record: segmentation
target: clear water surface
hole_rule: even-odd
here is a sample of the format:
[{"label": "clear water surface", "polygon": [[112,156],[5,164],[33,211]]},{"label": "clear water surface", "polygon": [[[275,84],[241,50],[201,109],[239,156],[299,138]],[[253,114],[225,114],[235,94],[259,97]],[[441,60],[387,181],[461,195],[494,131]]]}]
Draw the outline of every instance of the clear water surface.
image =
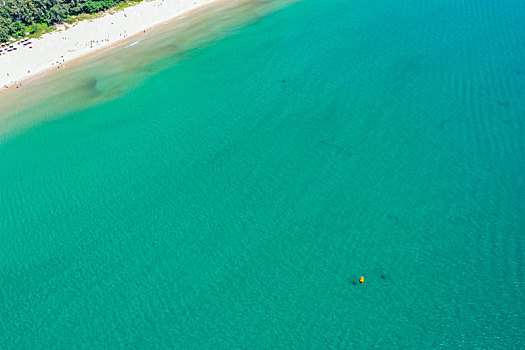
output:
[{"label": "clear water surface", "polygon": [[[517,349],[525,346],[525,258],[525,4],[521,1],[306,0],[295,2],[240,0],[221,3],[186,19],[154,30],[132,46],[124,45],[0,97],[0,337],[0,349],[45,348],[413,348]],[[365,284],[355,283],[363,273]]]}]

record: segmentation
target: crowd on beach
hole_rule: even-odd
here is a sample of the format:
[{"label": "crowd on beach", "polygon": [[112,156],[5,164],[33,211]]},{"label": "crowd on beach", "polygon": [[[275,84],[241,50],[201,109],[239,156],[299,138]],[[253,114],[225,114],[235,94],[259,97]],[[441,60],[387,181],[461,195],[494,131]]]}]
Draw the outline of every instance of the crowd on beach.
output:
[{"label": "crowd on beach", "polygon": [[[9,53],[17,50],[20,48],[25,48],[32,49],[32,43],[29,38],[24,38],[24,39],[14,42],[1,43],[0,46],[0,56],[9,54]],[[15,80],[14,83],[15,87],[18,88],[22,86],[21,82],[19,82]],[[8,80],[9,76],[9,73],[6,73],[6,77]],[[4,88],[8,88],[7,82],[4,86]],[[30,74],[30,70],[29,69],[28,74]]]},{"label": "crowd on beach", "polygon": [[[29,49],[33,49],[33,42],[29,38],[25,38],[19,41],[0,44],[0,55],[6,55],[14,51],[25,48]],[[72,53],[83,46],[86,48],[101,47],[110,43],[109,37],[96,40],[90,40],[84,43],[84,45],[77,41],[74,45],[75,48],[69,49],[66,52]],[[16,80],[9,79],[11,76],[7,71],[3,87],[8,88],[11,86],[18,88],[22,86],[22,83]],[[50,65],[58,69],[62,68],[66,68],[64,55],[60,55],[60,59],[53,60]],[[124,38],[128,36],[127,32],[125,29],[124,32],[119,34],[119,37]],[[71,38],[67,36],[62,36],[61,40],[71,40]],[[27,71],[28,77],[31,73],[31,69]]]},{"label": "crowd on beach", "polygon": [[95,51],[115,44],[141,32],[145,33],[147,28],[175,17],[178,13],[209,2],[214,0],[157,0],[150,2],[144,2],[137,6],[127,8],[123,11],[115,12],[93,20],[77,22],[73,25],[59,24],[56,31],[46,34],[42,38],[34,39],[25,38],[19,41],[0,44],[0,85],[6,88],[15,87],[22,87],[20,82],[34,75],[49,69],[66,69],[66,63]]}]

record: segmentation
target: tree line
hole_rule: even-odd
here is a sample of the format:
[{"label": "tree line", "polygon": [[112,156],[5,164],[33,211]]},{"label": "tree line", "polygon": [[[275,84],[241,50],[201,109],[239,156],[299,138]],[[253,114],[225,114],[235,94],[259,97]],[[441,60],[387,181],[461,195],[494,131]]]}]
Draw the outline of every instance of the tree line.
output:
[{"label": "tree line", "polygon": [[4,42],[8,40],[12,37],[17,38],[22,38],[28,33],[33,34],[46,31],[44,30],[53,24],[62,22],[71,17],[79,14],[86,13],[90,14],[105,10],[127,1],[125,0],[0,0],[0,42]]}]

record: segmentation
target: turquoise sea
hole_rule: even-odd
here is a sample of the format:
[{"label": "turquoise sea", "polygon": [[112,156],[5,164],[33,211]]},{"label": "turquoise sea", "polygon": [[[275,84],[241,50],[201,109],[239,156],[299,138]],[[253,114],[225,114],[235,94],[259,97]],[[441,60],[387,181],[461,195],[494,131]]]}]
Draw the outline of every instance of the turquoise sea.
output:
[{"label": "turquoise sea", "polygon": [[197,348],[366,349],[517,349],[525,347],[525,7],[523,0],[445,0],[441,1],[327,0],[226,0],[182,20],[157,28],[130,42],[0,96],[0,349],[174,349]]}]

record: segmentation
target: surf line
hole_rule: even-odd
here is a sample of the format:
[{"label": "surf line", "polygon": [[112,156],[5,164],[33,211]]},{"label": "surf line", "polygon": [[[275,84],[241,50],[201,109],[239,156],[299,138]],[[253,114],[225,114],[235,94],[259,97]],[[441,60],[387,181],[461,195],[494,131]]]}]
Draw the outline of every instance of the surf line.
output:
[{"label": "surf line", "polygon": [[126,48],[133,46],[141,42],[139,41],[141,40],[134,42],[127,46]]}]

